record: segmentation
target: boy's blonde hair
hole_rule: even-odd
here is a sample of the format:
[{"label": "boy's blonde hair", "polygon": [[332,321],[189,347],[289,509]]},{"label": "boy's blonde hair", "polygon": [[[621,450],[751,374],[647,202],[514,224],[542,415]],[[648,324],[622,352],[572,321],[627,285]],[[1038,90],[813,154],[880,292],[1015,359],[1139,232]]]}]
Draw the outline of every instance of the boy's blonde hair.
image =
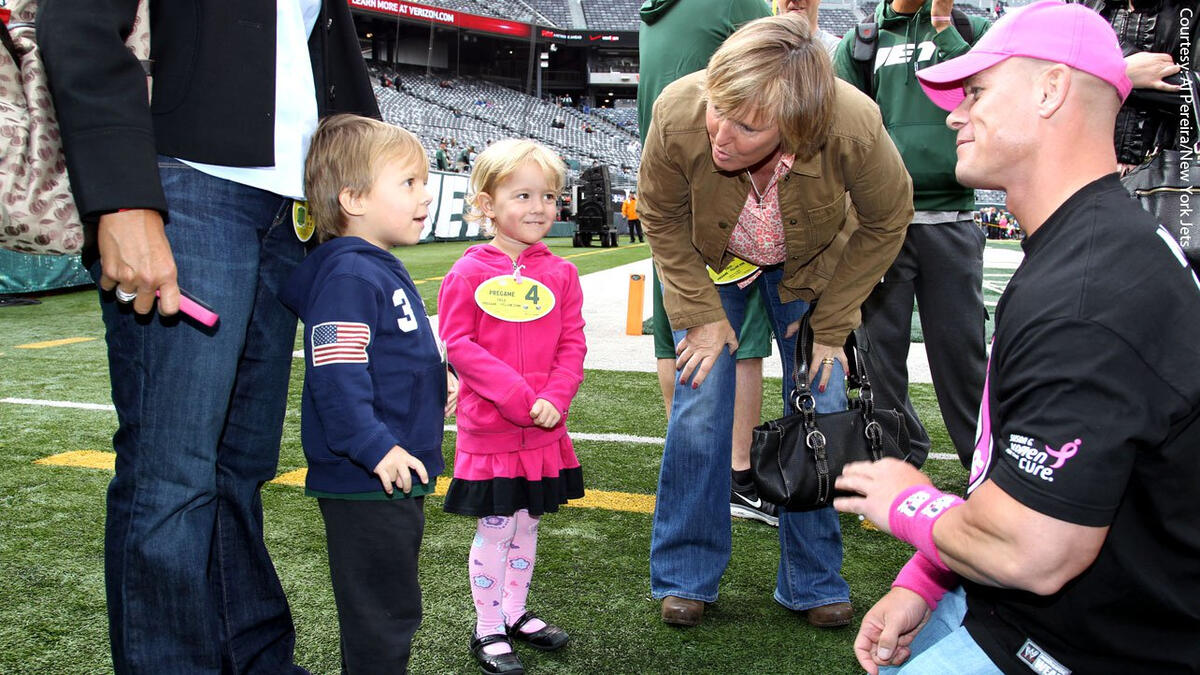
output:
[{"label": "boy's blonde hair", "polygon": [[390,161],[398,161],[415,166],[423,179],[428,177],[428,158],[418,138],[407,129],[369,118],[348,114],[337,114],[322,120],[313,136],[305,163],[304,186],[310,216],[314,221],[319,243],[344,234],[347,223],[339,201],[340,193],[346,188],[356,195],[363,195],[370,191],[380,167]]},{"label": "boy's blonde hair", "polygon": [[479,204],[479,193],[486,193],[493,196],[497,185],[507,179],[526,163],[530,161],[543,171],[556,194],[560,193],[566,181],[566,167],[561,158],[553,151],[536,141],[521,139],[504,139],[491,144],[477,156],[471,173],[467,199],[467,211],[464,218],[470,222],[478,222],[488,235],[494,234],[494,228],[489,218],[484,215]]},{"label": "boy's blonde hair", "polygon": [[824,47],[812,37],[809,22],[805,17],[789,13],[759,19],[748,23],[731,35],[711,57],[706,70],[705,90],[707,101],[727,117],[742,119],[757,114],[764,119],[778,124],[783,148],[801,160],[809,159],[817,154],[826,141],[833,118],[835,81],[832,65]]}]

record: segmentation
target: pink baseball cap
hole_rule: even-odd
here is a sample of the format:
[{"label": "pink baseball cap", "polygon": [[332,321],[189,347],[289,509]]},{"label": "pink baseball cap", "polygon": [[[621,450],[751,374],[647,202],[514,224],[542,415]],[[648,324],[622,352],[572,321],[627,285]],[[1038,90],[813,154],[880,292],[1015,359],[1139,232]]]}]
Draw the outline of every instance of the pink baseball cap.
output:
[{"label": "pink baseball cap", "polygon": [[916,73],[927,96],[938,106],[949,111],[957,107],[965,97],[961,87],[964,80],[1011,57],[1026,57],[1064,64],[1102,79],[1115,87],[1123,102],[1132,88],[1117,38],[1109,23],[1093,10],[1078,4],[1066,4],[1058,0],[1043,0],[1022,8],[1012,9],[992,26],[967,53],[943,63],[922,69]]}]

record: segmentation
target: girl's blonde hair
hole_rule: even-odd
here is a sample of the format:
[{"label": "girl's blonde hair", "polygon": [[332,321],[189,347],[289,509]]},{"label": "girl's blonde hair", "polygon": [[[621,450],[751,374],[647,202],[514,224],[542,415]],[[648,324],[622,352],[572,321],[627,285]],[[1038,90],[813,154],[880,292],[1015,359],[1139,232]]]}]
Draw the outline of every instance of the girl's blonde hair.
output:
[{"label": "girl's blonde hair", "polygon": [[812,38],[808,19],[795,13],[760,18],[745,25],[730,36],[712,56],[707,66],[705,86],[705,97],[722,115],[736,119],[745,119],[755,114],[778,124],[783,148],[803,161],[815,156],[825,144],[833,118],[835,80],[832,65],[824,47]]},{"label": "girl's blonde hair", "polygon": [[323,242],[345,233],[346,222],[338,197],[344,188],[357,195],[366,194],[371,189],[379,170],[386,162],[397,161],[416,167],[419,175],[428,180],[428,158],[418,138],[407,129],[369,118],[348,114],[337,114],[322,120],[313,136],[305,164],[304,184],[309,214],[314,220],[318,241]]},{"label": "girl's blonde hair", "polygon": [[504,139],[491,144],[477,156],[470,176],[469,189],[466,200],[467,210],[463,217],[468,221],[479,223],[487,235],[495,234],[493,224],[483,213],[479,201],[479,195],[483,192],[493,196],[497,186],[507,179],[528,162],[533,162],[545,175],[556,195],[563,189],[566,179],[566,166],[556,153],[538,142],[524,139]]}]

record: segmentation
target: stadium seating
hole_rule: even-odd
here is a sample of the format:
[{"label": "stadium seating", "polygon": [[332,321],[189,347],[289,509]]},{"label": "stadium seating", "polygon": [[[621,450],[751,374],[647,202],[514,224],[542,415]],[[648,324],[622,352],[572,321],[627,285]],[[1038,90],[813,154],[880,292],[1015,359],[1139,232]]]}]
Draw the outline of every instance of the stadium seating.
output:
[{"label": "stadium seating", "polygon": [[593,114],[600,116],[619,127],[637,136],[639,135],[638,124],[638,114],[636,108],[622,108],[616,109],[608,108],[592,109]]},{"label": "stadium seating", "polygon": [[582,0],[582,6],[588,29],[603,30],[638,31],[640,23],[638,11],[641,4],[640,0]]},{"label": "stadium seating", "polygon": [[840,37],[853,30],[859,19],[854,10],[847,9],[820,8],[818,15],[818,24],[820,28],[834,35]]},{"label": "stadium seating", "polygon": [[[480,152],[490,141],[508,137],[527,137],[539,140],[558,152],[575,168],[585,168],[598,161],[611,167],[614,185],[634,184],[641,149],[636,136],[636,124],[621,126],[629,112],[605,111],[616,116],[614,122],[598,114],[587,114],[575,108],[561,106],[494,84],[467,78],[446,79],[440,75],[427,75],[419,69],[406,69],[396,73],[385,73],[393,80],[399,79],[401,91],[377,86],[375,90],[385,120],[408,128],[418,135],[432,158],[440,138],[455,142],[449,150],[452,161],[464,146],[473,145]],[[382,73],[377,67],[374,71],[376,82]]]}]

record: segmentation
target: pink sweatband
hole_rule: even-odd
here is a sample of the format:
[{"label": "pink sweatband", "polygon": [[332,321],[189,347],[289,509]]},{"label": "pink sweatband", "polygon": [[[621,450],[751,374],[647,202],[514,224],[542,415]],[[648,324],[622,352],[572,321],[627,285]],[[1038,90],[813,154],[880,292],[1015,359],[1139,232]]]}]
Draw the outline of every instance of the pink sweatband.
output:
[{"label": "pink sweatband", "polygon": [[964,500],[954,495],[945,494],[930,485],[917,485],[909,488],[901,492],[892,503],[889,515],[889,527],[894,536],[913,545],[933,563],[944,568],[933,539],[933,528],[936,521],[949,510],[964,503]]},{"label": "pink sweatband", "polygon": [[930,16],[931,21],[953,21],[953,16]]},{"label": "pink sweatband", "polygon": [[943,595],[959,584],[957,575],[948,569],[929,560],[924,554],[917,552],[902,569],[891,586],[909,589],[921,596],[929,606],[931,610],[936,609],[938,603]]}]

